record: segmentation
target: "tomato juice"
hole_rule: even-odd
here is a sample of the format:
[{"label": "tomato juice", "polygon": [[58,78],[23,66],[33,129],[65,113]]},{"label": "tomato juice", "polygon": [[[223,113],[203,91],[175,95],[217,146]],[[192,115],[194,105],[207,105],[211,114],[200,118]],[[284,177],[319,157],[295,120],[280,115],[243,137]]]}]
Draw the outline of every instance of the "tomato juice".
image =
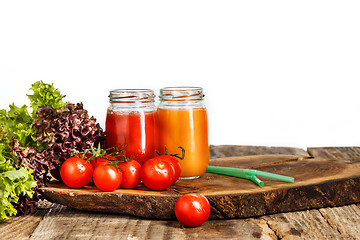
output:
[{"label": "tomato juice", "polygon": [[137,112],[116,112],[112,110],[108,110],[106,120],[106,144],[107,148],[116,146],[119,150],[128,145],[123,151],[126,157],[130,157],[137,161],[142,165],[145,161],[155,156],[154,130],[155,124],[155,116],[154,112],[145,112],[141,111]]}]

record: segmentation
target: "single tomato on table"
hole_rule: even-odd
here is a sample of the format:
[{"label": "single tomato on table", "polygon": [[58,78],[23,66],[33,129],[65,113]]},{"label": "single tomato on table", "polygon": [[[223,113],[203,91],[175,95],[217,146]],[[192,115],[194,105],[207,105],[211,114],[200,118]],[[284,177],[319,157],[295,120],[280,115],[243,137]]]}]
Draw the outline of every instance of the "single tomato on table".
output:
[{"label": "single tomato on table", "polygon": [[211,210],[209,202],[206,197],[201,194],[197,193],[189,193],[191,194],[186,194],[180,197],[177,201],[175,205],[175,214],[177,219],[184,225],[190,227],[196,227],[201,225],[209,218],[210,214],[210,210]]},{"label": "single tomato on table", "polygon": [[93,173],[93,181],[97,188],[103,191],[113,191],[119,187],[121,183],[122,179],[122,172],[116,167],[112,165],[101,165],[97,167],[96,167]]},{"label": "single tomato on table", "polygon": [[140,182],[141,181],[140,176],[141,167],[140,163],[135,160],[128,160],[130,161],[123,162],[119,162],[117,165],[120,169],[123,175],[122,181],[120,185],[121,188],[135,188]]},{"label": "single tomato on table", "polygon": [[141,179],[144,185],[149,188],[153,190],[164,190],[170,186],[173,183],[175,175],[174,170],[171,165],[171,164],[164,160],[165,159],[157,158],[152,158],[154,159],[150,159],[143,164],[141,170]]},{"label": "single tomato on table", "polygon": [[68,158],[62,165],[60,171],[60,175],[62,180],[68,187],[75,188],[80,188],[88,184],[90,181],[92,177],[93,173],[93,168],[91,164],[85,160],[76,156],[75,156]]}]

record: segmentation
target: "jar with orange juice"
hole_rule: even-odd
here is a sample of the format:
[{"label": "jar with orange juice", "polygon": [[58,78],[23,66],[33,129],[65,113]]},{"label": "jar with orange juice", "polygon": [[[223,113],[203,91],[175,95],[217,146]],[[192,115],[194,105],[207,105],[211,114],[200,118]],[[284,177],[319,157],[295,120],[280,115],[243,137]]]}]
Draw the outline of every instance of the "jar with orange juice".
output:
[{"label": "jar with orange juice", "polygon": [[155,156],[155,112],[156,108],[154,102],[154,92],[149,89],[116,89],[111,91],[109,96],[110,100],[110,105],[107,110],[106,123],[106,145],[108,148],[113,147],[120,149],[126,148],[122,152],[128,157],[133,158],[142,165],[147,160]]},{"label": "jar with orange juice", "polygon": [[198,178],[204,174],[209,164],[208,126],[208,122],[207,113],[203,99],[204,98],[203,89],[199,87],[168,87],[160,89],[160,102],[156,112],[157,140],[156,147],[159,152],[163,153],[166,146],[169,153],[182,155],[180,147],[185,148],[185,158],[179,161],[181,165],[181,179],[187,179]]}]

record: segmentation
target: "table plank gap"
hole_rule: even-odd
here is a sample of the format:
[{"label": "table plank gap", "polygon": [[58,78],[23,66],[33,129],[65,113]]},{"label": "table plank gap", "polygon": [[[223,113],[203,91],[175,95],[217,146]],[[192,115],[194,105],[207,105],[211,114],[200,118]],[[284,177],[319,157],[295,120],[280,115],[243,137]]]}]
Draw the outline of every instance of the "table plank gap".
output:
[{"label": "table plank gap", "polygon": [[349,205],[341,207],[324,208],[318,209],[322,215],[333,229],[337,231],[344,237],[348,239],[355,239],[359,238],[360,234],[360,230],[359,226],[360,220],[360,211],[359,207],[354,204],[353,205]]},{"label": "table plank gap", "polygon": [[270,215],[264,216],[260,218],[266,221],[270,227],[276,234],[280,239],[321,239],[341,239],[342,237],[340,233],[329,226],[327,222],[320,213],[319,210],[307,210],[305,211],[293,212]]}]

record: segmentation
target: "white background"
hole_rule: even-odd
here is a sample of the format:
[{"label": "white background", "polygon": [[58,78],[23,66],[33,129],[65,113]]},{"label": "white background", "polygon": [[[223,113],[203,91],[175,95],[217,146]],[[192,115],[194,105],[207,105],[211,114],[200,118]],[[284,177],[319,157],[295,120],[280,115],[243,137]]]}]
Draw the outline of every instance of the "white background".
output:
[{"label": "white background", "polygon": [[108,105],[108,92],[115,88],[152,88],[157,94],[160,87],[188,85],[204,87],[209,118],[210,144],[226,144],[305,147],[318,146],[355,146],[360,144],[360,96],[359,92],[360,68],[360,1],[319,1],[313,0],[287,1],[209,1],[176,1],[0,1],[0,109],[7,108],[13,102],[18,105],[29,104],[26,96],[32,83],[39,79],[52,84],[67,96],[66,100],[72,102],[83,102],[86,109],[104,126],[105,112]]}]

